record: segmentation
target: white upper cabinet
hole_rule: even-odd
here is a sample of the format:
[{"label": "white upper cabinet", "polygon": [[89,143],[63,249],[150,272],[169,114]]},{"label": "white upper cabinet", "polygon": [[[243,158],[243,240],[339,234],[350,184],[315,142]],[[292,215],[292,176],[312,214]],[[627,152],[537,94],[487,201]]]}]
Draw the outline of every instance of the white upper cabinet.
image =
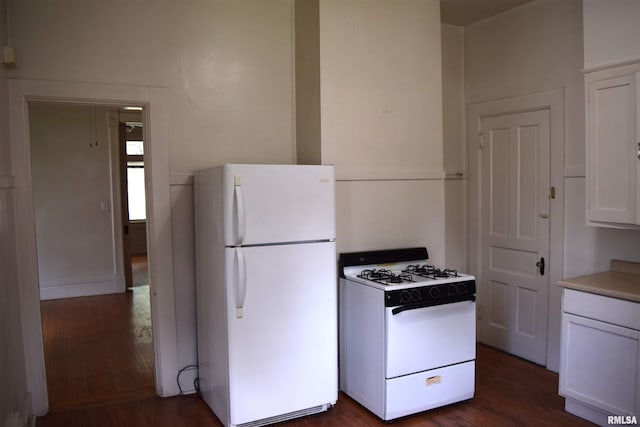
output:
[{"label": "white upper cabinet", "polygon": [[640,224],[640,110],[640,63],[588,73],[585,78],[587,106],[587,166],[586,170],[587,184],[587,222],[593,225],[624,228],[638,228]]},{"label": "white upper cabinet", "polygon": [[636,41],[640,40],[640,1],[634,0],[617,0],[613,1],[593,0],[583,0],[584,59],[584,69],[591,70],[629,63],[640,59],[640,44]]}]

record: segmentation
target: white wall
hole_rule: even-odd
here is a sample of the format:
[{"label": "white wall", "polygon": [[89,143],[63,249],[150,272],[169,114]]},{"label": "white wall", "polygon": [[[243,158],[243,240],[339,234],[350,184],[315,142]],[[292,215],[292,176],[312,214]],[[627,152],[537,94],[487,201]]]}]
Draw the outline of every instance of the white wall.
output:
[{"label": "white wall", "polygon": [[[172,210],[171,225],[174,243],[174,247],[180,249],[174,251],[174,259],[173,280],[175,292],[176,320],[176,336],[178,352],[177,357],[178,366],[183,367],[197,363],[196,304],[195,277],[195,256],[194,235],[193,176],[173,176],[171,183],[171,196]],[[186,370],[180,377],[181,388],[186,392],[194,391],[193,381],[198,371],[193,370]]]},{"label": "white wall", "polygon": [[319,0],[295,0],[295,19],[294,23],[295,35],[295,64],[296,126],[297,162],[301,164],[322,164],[321,151],[320,72],[320,55]]},{"label": "white wall", "polygon": [[588,69],[630,61],[640,61],[640,24],[640,3],[636,0],[583,0],[584,38],[584,68]]},{"label": "white wall", "polygon": [[112,205],[111,151],[116,147],[110,147],[106,110],[82,106],[32,103],[30,107],[30,123],[32,178],[38,260],[38,268],[41,298],[46,299],[112,293],[116,291],[116,271],[114,249]]},{"label": "white wall", "polygon": [[443,24],[441,29],[442,35],[442,69],[443,91],[442,101],[443,115],[444,167],[446,173],[445,188],[445,210],[446,266],[460,271],[468,271],[467,254],[467,209],[466,205],[468,176],[467,172],[466,139],[464,80],[464,28],[458,26]]},{"label": "white wall", "polygon": [[[563,277],[594,272],[607,269],[609,259],[615,256],[638,261],[637,240],[640,236],[637,232],[620,233],[614,230],[598,230],[585,226],[584,211],[585,126],[584,119],[583,43],[582,1],[578,0],[555,1],[551,0],[537,0],[494,17],[465,27],[465,91],[467,104],[560,88],[564,90],[565,115],[564,174],[557,186],[562,186],[564,197],[554,201],[564,205],[564,248],[552,248],[552,252],[564,254]],[[548,369],[557,370],[559,365],[560,314],[560,290],[555,283],[551,283],[549,306]],[[561,261],[550,259],[552,265]]]},{"label": "white wall", "polygon": [[441,28],[442,40],[442,69],[443,99],[442,103],[443,115],[444,163],[445,170],[449,173],[460,171],[465,172],[467,167],[465,134],[465,104],[464,67],[465,61],[464,40],[465,32],[463,27],[446,24],[442,24]]},{"label": "white wall", "polygon": [[584,174],[584,85],[581,71],[583,59],[582,38],[582,8],[579,0],[554,1],[550,0],[537,0],[490,19],[465,27],[465,55],[466,101],[472,103],[558,88],[565,88],[566,122],[565,168],[568,174]]},{"label": "white wall", "polygon": [[427,246],[430,259],[436,265],[444,265],[444,229],[443,186],[442,180],[359,180],[359,181],[338,181],[336,188],[337,230],[337,242],[338,252],[344,252],[418,246]]},{"label": "white wall", "polygon": [[[156,41],[154,48],[162,48],[162,53],[170,59],[166,69],[171,96],[170,151],[172,173],[186,172],[224,162],[273,163],[295,163],[294,126],[293,0],[193,0],[186,3],[168,0],[170,17],[167,27],[172,28],[166,47]],[[152,8],[158,8],[156,1],[148,1]]]},{"label": "white wall", "polygon": [[10,73],[13,77],[51,80],[129,84],[168,87],[170,96],[169,126],[171,172],[181,173],[228,161],[293,163],[295,156],[293,141],[293,69],[292,0],[194,0],[179,2],[165,0],[115,1],[105,2],[96,0],[47,2],[24,0],[11,5],[11,33],[17,57],[17,68]]},{"label": "white wall", "polygon": [[564,277],[573,277],[590,273],[609,270],[611,259],[621,259],[631,261],[640,262],[640,231],[635,231],[586,226],[585,211],[585,179],[581,177],[570,177],[565,180],[566,209],[565,214],[565,262]]},{"label": "white wall", "polygon": [[365,2],[329,0],[320,3],[320,33],[322,162],[336,164],[338,171],[442,171],[442,110],[441,59],[439,5],[438,1],[406,0],[397,1],[375,0]]},{"label": "white wall", "polygon": [[328,0],[319,4],[321,152],[322,163],[335,164],[337,177],[337,244],[339,252],[416,245],[428,246],[433,263],[444,263],[444,187],[443,183],[441,55],[439,5],[437,1],[408,0],[396,1],[374,0],[368,2]]}]

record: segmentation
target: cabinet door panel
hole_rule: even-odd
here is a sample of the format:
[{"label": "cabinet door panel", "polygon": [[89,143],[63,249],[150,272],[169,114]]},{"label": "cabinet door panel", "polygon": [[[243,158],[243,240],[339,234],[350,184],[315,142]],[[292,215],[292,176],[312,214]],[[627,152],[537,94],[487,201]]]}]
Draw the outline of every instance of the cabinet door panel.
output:
[{"label": "cabinet door panel", "polygon": [[587,175],[588,191],[587,218],[592,221],[610,222],[628,224],[636,224],[637,163],[636,128],[636,74],[588,82],[588,142],[587,151],[588,171]]},{"label": "cabinet door panel", "polygon": [[611,414],[635,414],[638,407],[637,379],[638,375],[639,332],[629,329],[590,319],[563,313],[561,365],[560,374],[560,394],[601,409]]}]

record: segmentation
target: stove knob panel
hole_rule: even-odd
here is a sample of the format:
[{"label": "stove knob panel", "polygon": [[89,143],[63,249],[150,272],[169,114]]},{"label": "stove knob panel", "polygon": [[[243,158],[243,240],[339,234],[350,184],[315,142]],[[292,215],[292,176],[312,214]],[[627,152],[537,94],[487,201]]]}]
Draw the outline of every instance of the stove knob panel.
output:
[{"label": "stove knob panel", "polygon": [[404,304],[410,302],[411,298],[411,295],[409,291],[405,290],[403,290],[400,294],[400,302]]},{"label": "stove knob panel", "polygon": [[436,286],[432,286],[429,290],[429,294],[431,298],[437,298],[440,294],[440,289]]}]

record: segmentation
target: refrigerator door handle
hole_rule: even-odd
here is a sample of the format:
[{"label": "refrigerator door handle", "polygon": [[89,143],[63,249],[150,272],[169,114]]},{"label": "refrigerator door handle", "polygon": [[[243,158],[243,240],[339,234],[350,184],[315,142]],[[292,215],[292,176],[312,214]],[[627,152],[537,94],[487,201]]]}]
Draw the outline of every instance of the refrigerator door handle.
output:
[{"label": "refrigerator door handle", "polygon": [[243,307],[246,295],[246,260],[241,248],[235,248],[236,262],[237,272],[236,305],[236,318],[243,318]]},{"label": "refrigerator door handle", "polygon": [[240,182],[240,176],[236,175],[234,178],[234,193],[237,209],[237,216],[236,220],[237,228],[237,238],[236,245],[242,245],[245,239],[246,227],[246,218],[244,202],[244,198],[242,192],[242,188]]}]

